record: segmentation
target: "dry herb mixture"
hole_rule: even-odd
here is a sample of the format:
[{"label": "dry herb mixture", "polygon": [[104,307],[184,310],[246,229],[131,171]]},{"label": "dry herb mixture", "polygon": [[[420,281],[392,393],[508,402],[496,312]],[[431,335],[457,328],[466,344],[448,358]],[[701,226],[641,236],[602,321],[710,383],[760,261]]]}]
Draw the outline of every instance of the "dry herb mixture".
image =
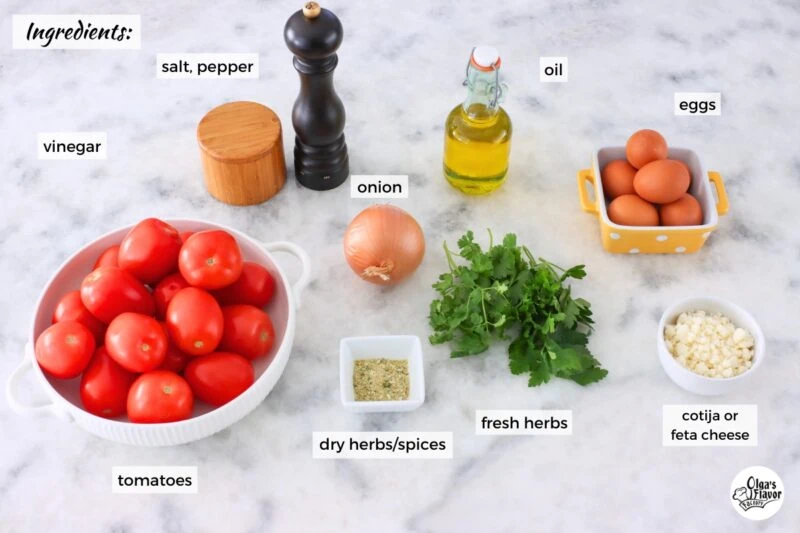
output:
[{"label": "dry herb mixture", "polygon": [[409,398],[409,369],[407,360],[393,360],[380,358],[378,359],[366,359],[354,361],[354,368],[353,381],[355,401],[390,401],[405,400]]}]

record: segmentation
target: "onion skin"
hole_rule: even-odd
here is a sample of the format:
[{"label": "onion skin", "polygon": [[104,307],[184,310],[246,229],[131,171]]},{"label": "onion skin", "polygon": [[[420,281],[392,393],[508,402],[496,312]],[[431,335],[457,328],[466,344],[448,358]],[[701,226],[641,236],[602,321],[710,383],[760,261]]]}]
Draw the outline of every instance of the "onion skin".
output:
[{"label": "onion skin", "polygon": [[344,251],[346,259],[351,269],[364,280],[380,285],[394,285],[404,280],[416,270],[424,257],[425,243],[423,231],[415,219],[405,211],[397,207],[385,204],[371,206],[360,213],[352,220],[344,235]]}]

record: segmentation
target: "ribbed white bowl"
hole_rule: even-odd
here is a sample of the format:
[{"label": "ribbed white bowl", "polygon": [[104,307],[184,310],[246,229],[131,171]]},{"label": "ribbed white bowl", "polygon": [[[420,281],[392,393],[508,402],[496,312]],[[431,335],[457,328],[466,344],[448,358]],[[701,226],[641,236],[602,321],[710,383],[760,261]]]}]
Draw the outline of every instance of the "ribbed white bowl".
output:
[{"label": "ribbed white bowl", "polygon": [[[131,227],[120,228],[99,238],[72,255],[59,269],[43,290],[36,307],[24,358],[8,379],[6,391],[7,399],[13,410],[26,416],[53,415],[76,424],[87,431],[103,438],[122,443],[145,446],[161,446],[182,444],[209,436],[229,426],[242,418],[262,402],[281,376],[290,355],[295,329],[295,311],[299,303],[300,294],[310,280],[310,258],[298,245],[286,242],[261,243],[236,230],[203,221],[184,219],[166,220],[180,231],[199,231],[209,229],[223,229],[236,237],[245,260],[257,262],[269,270],[276,282],[275,295],[266,309],[272,319],[275,330],[276,340],[271,353],[266,357],[253,361],[256,380],[250,388],[234,400],[217,409],[204,405],[196,405],[192,418],[181,422],[154,424],[135,424],[119,419],[110,420],[92,415],[81,408],[79,389],[80,379],[62,380],[45,376],[35,359],[33,347],[37,336],[50,325],[54,308],[59,300],[66,292],[77,289],[102,251],[112,245],[119,244]],[[22,377],[31,369],[48,397],[51,403],[35,406],[27,405],[19,399]],[[294,286],[290,285],[283,271],[269,252],[286,251],[300,259],[302,271]]]}]

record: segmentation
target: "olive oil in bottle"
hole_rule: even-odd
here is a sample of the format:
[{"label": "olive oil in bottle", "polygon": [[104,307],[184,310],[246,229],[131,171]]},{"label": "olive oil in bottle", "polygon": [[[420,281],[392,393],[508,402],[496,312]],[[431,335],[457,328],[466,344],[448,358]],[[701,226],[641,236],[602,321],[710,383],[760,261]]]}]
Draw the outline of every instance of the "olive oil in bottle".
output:
[{"label": "olive oil in bottle", "polygon": [[465,193],[475,195],[486,194],[496,189],[505,182],[508,166],[512,129],[511,122],[505,110],[499,104],[508,88],[499,79],[500,58],[495,48],[481,46],[473,49],[467,69],[467,78],[464,84],[467,88],[467,96],[464,102],[455,107],[448,115],[445,126],[444,173],[450,184]]}]

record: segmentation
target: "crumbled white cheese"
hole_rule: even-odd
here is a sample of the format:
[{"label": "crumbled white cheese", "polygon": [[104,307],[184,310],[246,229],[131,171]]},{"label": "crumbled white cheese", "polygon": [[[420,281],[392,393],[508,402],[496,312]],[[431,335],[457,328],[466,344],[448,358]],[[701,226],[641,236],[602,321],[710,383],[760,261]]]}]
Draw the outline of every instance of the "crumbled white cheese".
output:
[{"label": "crumbled white cheese", "polygon": [[697,374],[713,378],[729,378],[740,374],[752,367],[754,352],[754,339],[750,332],[734,325],[728,317],[722,314],[699,310],[681,313],[676,323],[665,327],[664,335],[666,348],[678,363]]}]

